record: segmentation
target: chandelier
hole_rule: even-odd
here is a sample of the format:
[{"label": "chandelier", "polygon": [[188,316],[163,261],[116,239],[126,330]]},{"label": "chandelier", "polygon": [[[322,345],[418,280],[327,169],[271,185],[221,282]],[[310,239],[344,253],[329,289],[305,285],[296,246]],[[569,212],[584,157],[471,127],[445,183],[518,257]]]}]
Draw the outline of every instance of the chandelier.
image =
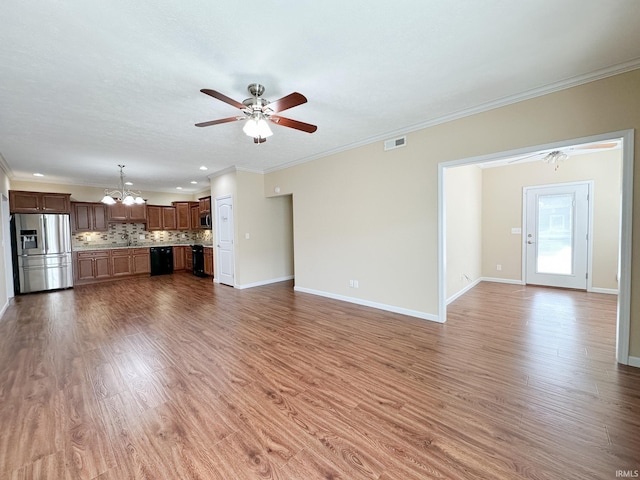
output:
[{"label": "chandelier", "polygon": [[125,189],[125,186],[123,169],[126,165],[117,165],[120,169],[120,188],[111,190],[109,189],[105,189],[105,195],[100,202],[110,205],[116,204],[118,201],[125,205],[144,204],[145,200],[141,196],[141,191],[133,191]]},{"label": "chandelier", "polygon": [[567,160],[570,157],[565,153],[558,150],[554,150],[549,153],[544,157],[542,159],[543,162],[555,165],[555,170],[557,170],[560,162]]}]

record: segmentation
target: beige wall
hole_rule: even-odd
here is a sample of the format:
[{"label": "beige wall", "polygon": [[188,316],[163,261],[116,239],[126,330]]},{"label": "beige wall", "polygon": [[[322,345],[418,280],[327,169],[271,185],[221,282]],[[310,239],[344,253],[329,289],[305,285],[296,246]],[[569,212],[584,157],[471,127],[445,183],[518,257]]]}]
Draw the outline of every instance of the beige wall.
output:
[{"label": "beige wall", "polygon": [[[293,276],[293,245],[292,204],[290,195],[267,199],[263,194],[264,178],[262,174],[234,170],[210,177],[213,213],[215,217],[215,199],[230,195],[233,200],[235,272],[235,285],[239,287],[268,282]],[[249,234],[248,240],[245,234]]]},{"label": "beige wall", "polygon": [[[237,176],[238,199],[236,203],[238,237],[236,237],[237,267],[236,283],[241,286],[281,279],[293,275],[293,233],[291,196],[282,196],[266,199],[263,193],[264,177],[260,174],[238,171]],[[249,233],[249,240],[245,237]]]},{"label": "beige wall", "polygon": [[444,173],[445,188],[446,246],[446,297],[449,298],[461,291],[482,276],[481,268],[482,262],[482,204],[483,184],[482,171],[477,165],[447,168]]},{"label": "beige wall", "polygon": [[[524,187],[558,183],[594,180],[593,200],[594,204],[593,221],[593,269],[592,284],[593,288],[617,289],[620,208],[622,155],[621,149],[576,156],[562,163],[556,171],[553,166],[538,162],[515,163],[510,166],[483,169],[483,256],[482,275],[486,277],[518,280],[522,280],[522,236],[510,234],[512,227],[522,227],[522,195]],[[496,264],[502,265],[502,271],[496,271]]]},{"label": "beige wall", "polygon": [[[640,69],[424,129],[407,134],[407,147],[385,152],[379,142],[271,173],[265,176],[265,193],[272,196],[277,185],[283,193],[293,193],[295,267],[296,285],[317,290],[420,311],[434,315],[438,314],[437,207],[438,163],[632,128],[640,129]],[[640,221],[633,224],[633,244],[630,354],[640,357]],[[635,168],[634,210],[640,212],[640,168]],[[347,281],[354,278],[360,279],[360,289],[348,289]],[[636,132],[635,156],[640,159],[640,141]]]},{"label": "beige wall", "polygon": [[[265,193],[273,196],[277,185],[282,193],[293,193],[295,270],[296,286],[338,296],[344,296],[421,313],[437,313],[438,277],[430,274],[431,265],[437,265],[437,224],[437,172],[429,172],[429,162],[409,135],[409,146],[385,152],[380,142],[268,174],[265,178]],[[358,280],[359,288],[349,288],[349,280]]]}]

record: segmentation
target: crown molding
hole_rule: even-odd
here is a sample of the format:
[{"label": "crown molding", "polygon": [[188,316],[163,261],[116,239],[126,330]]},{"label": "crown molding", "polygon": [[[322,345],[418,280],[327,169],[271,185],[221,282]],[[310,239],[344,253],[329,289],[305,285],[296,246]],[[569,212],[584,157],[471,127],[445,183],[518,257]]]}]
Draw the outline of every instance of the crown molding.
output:
[{"label": "crown molding", "polygon": [[207,176],[210,180],[217,177],[230,173],[241,172],[246,172],[259,174],[263,174],[267,173],[263,170],[256,169],[252,169],[235,165],[216,171]]},{"label": "crown molding", "polygon": [[281,170],[356,148],[380,141],[449,122],[502,107],[528,100],[602,79],[635,70],[640,68],[640,57],[630,61],[612,66],[543,86],[521,93],[500,98],[449,114],[433,118],[422,122],[374,136],[320,153],[309,156],[263,170],[265,174]]},{"label": "crown molding", "polygon": [[15,176],[11,168],[6,161],[1,152],[0,153],[0,168],[10,180],[14,180]]}]

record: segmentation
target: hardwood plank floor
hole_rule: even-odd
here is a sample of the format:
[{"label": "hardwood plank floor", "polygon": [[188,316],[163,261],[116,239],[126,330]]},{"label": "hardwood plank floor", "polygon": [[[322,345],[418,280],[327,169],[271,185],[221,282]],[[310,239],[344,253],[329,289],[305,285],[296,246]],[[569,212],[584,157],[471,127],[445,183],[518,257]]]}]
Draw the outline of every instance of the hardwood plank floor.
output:
[{"label": "hardwood plank floor", "polygon": [[291,282],[238,291],[185,273],[78,287],[72,290],[22,296],[14,299],[0,323],[0,479],[312,479],[615,479],[617,471],[640,470],[640,370],[617,365],[614,358],[616,300],[615,296],[483,282],[449,306],[449,321],[443,325],[292,291]]}]

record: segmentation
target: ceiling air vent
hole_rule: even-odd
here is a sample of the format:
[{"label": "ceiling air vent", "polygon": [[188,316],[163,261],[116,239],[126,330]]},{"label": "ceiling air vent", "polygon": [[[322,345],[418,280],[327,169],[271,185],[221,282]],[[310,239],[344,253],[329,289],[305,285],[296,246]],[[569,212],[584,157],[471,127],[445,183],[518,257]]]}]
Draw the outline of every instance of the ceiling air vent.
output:
[{"label": "ceiling air vent", "polygon": [[406,136],[402,136],[404,137],[399,137],[397,138],[384,141],[384,149],[385,151],[397,148],[406,146]]}]

